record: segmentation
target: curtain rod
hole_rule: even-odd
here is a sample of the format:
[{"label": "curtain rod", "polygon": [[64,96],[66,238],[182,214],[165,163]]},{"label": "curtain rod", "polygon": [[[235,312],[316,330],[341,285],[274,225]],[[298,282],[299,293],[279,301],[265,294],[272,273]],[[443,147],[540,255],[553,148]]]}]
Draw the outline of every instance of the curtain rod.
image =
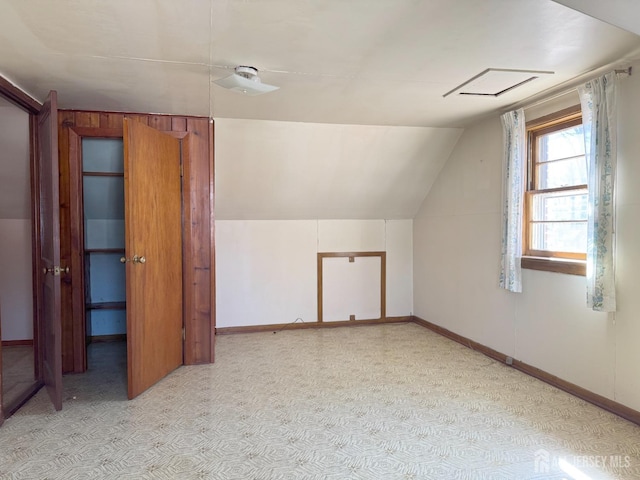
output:
[{"label": "curtain rod", "polygon": [[631,76],[632,74],[632,68],[630,65],[628,68],[624,69],[615,69],[614,72],[619,75],[627,76]]},{"label": "curtain rod", "polygon": [[[502,110],[503,113],[520,108],[527,109],[546,103],[575,91],[579,85],[592,80],[603,74],[604,72],[611,71],[615,73],[619,76],[627,77],[632,75],[632,66],[626,68],[609,70],[610,67],[601,68],[587,74],[582,75],[566,82],[565,85],[570,85],[564,87],[561,85],[557,87],[559,91],[545,95],[545,92],[541,92],[528,99],[518,102]],[[536,100],[531,99],[536,97],[543,97]]]}]

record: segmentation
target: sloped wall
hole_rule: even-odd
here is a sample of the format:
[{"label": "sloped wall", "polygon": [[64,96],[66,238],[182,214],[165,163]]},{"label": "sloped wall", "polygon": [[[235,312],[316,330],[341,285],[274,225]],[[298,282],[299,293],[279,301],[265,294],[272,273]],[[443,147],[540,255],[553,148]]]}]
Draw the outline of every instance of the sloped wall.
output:
[{"label": "sloped wall", "polygon": [[215,119],[216,209],[216,302],[218,328],[270,324],[289,323],[299,317],[306,321],[317,322],[317,252],[387,251],[386,316],[404,316],[413,313],[412,218],[461,134],[462,129],[344,125],[229,119]]},{"label": "sloped wall", "polygon": [[215,120],[216,218],[222,220],[296,220],[319,219],[404,219],[413,217],[463,130],[452,128],[401,127],[304,123],[220,118]]},{"label": "sloped wall", "polygon": [[631,408],[640,410],[640,378],[637,374],[637,366],[640,362],[640,279],[637,273],[640,269],[640,221],[640,190],[636,187],[640,181],[640,167],[638,162],[640,114],[633,106],[640,104],[640,78],[635,76],[622,80],[619,101],[619,146],[617,242],[617,279],[618,313],[609,314],[593,312],[586,307],[586,286],[584,277],[528,270],[524,270],[522,294],[509,293],[497,287],[500,264],[502,132],[499,116],[490,118],[466,129],[414,220],[414,309],[418,316]]}]

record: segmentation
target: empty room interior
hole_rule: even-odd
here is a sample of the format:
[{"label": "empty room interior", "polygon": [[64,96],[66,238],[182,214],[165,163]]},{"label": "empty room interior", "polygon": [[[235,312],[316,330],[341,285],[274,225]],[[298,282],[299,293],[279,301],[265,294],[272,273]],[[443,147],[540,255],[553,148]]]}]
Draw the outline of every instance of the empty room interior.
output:
[{"label": "empty room interior", "polygon": [[633,0],[303,0],[2,1],[0,14],[0,479],[138,478],[295,479],[640,479],[640,5]]}]

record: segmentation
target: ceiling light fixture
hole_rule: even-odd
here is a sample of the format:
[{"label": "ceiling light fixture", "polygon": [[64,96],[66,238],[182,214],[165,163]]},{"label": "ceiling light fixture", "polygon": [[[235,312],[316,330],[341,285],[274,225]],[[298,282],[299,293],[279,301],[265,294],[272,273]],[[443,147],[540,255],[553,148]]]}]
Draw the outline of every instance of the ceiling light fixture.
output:
[{"label": "ceiling light fixture", "polygon": [[250,96],[254,96],[259,95],[277,90],[279,87],[262,83],[258,75],[258,71],[255,67],[247,66],[236,66],[235,73],[227,77],[213,81],[220,86],[231,90],[235,92]]}]

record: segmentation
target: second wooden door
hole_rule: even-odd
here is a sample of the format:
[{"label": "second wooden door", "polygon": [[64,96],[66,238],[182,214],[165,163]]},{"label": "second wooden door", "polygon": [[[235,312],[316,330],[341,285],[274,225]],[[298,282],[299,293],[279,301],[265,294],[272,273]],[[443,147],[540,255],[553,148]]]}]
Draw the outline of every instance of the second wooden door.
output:
[{"label": "second wooden door", "polygon": [[135,121],[124,119],[124,167],[126,256],[127,284],[126,290],[127,314],[128,398],[134,398],[183,363],[183,323],[181,179],[180,174],[181,153],[180,140]]}]

